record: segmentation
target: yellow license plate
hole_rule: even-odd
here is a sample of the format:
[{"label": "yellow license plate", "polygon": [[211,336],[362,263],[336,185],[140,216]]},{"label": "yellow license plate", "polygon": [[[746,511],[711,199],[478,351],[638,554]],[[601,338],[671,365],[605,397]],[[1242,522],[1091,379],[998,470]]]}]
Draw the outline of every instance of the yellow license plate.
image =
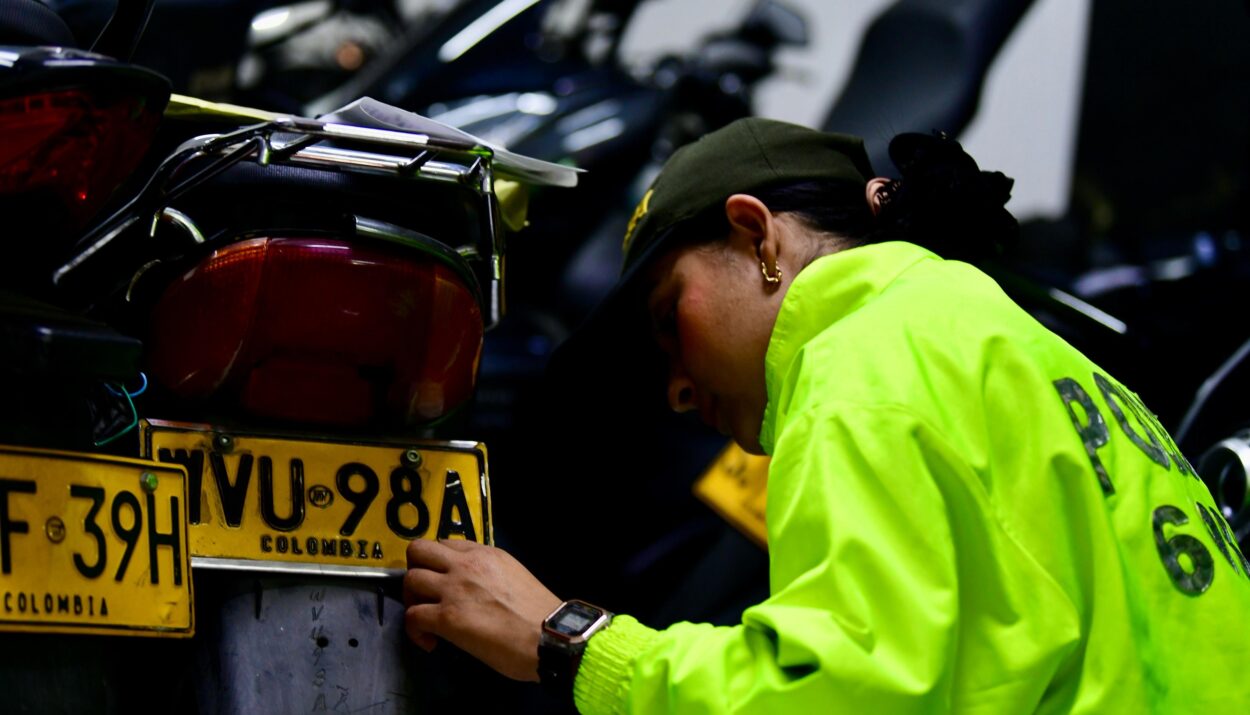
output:
[{"label": "yellow license plate", "polygon": [[146,456],[187,468],[190,547],[195,567],[386,576],[406,569],[406,546],[413,539],[457,538],[492,543],[486,452],[482,444],[471,442],[344,442],[226,432],[210,426],[149,420],[142,425]]},{"label": "yellow license plate", "polygon": [[694,494],[710,506],[733,526],[761,546],[767,547],[766,510],[768,470],[770,462],[769,457],[750,455],[731,441],[728,446],[721,452],[693,487]]},{"label": "yellow license plate", "polygon": [[12,631],[189,637],[194,633],[193,600],[187,538],[186,479],[183,468],[131,459],[67,452],[0,446],[0,630]]}]

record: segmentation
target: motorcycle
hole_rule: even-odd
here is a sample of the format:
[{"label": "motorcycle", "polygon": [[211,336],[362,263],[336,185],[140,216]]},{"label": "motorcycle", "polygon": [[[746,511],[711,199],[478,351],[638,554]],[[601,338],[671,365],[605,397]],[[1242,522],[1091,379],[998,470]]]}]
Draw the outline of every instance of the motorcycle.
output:
[{"label": "motorcycle", "polygon": [[[486,450],[480,442],[451,439],[474,386],[484,332],[503,316],[507,226],[523,225],[526,185],[572,186],[574,170],[527,159],[425,118],[364,100],[320,120],[220,107],[169,95],[166,81],[148,70],[78,50],[13,45],[4,49],[4,199],[24,241],[8,264],[17,293],[4,310],[7,365],[48,419],[35,422],[19,400],[7,400],[4,467],[2,519],[6,616],[0,627],[35,635],[6,636],[15,696],[7,704],[38,709],[66,703],[65,683],[87,683],[77,704],[86,710],[150,704],[229,712],[274,708],[404,710],[458,703],[486,674],[457,675],[455,655],[429,658],[405,643],[397,574],[405,570],[405,545],[413,538],[461,538],[491,543],[493,530]],[[122,3],[115,17],[134,38],[151,3]],[[90,424],[75,434],[61,426],[67,406],[82,407]]]}]

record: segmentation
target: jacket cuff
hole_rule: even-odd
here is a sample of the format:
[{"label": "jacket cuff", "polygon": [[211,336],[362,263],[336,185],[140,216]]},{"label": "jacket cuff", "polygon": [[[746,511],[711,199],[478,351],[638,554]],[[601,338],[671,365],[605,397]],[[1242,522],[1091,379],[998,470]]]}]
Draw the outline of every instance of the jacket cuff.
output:
[{"label": "jacket cuff", "polygon": [[574,700],[578,710],[585,715],[625,713],[634,659],[659,637],[660,632],[644,625],[628,615],[616,615],[608,627],[596,634],[589,640],[574,681]]}]

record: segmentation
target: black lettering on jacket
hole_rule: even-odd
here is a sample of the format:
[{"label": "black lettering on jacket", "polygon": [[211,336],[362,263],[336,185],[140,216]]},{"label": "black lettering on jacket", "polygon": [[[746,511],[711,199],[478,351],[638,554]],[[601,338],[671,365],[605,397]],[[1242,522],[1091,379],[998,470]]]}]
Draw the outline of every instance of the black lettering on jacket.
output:
[{"label": "black lettering on jacket", "polygon": [[[1059,394],[1087,453],[1104,494],[1109,496],[1115,493],[1115,489],[1108,474],[1097,453],[1098,449],[1106,445],[1109,440],[1109,431],[1105,420],[1084,388],[1072,378],[1063,378],[1053,382]],[[1077,413],[1072,405],[1079,404],[1084,414],[1084,421]]]}]

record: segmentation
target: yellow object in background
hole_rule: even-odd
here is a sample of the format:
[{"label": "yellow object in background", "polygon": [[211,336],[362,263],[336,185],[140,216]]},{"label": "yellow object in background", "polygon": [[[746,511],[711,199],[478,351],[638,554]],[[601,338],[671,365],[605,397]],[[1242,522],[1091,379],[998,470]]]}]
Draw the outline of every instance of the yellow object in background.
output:
[{"label": "yellow object in background", "polygon": [[761,546],[767,548],[765,513],[768,473],[770,457],[748,454],[731,441],[695,484],[693,489],[695,494],[732,525]]},{"label": "yellow object in background", "polygon": [[172,94],[164,116],[171,118],[215,119],[236,122],[241,125],[272,121],[289,115],[271,112],[255,108],[223,103],[213,102],[185,95]]},{"label": "yellow object in background", "polygon": [[500,207],[501,217],[507,229],[514,232],[519,231],[525,227],[527,223],[528,204],[529,194],[527,187],[519,182],[506,179],[494,178],[494,191]]}]

